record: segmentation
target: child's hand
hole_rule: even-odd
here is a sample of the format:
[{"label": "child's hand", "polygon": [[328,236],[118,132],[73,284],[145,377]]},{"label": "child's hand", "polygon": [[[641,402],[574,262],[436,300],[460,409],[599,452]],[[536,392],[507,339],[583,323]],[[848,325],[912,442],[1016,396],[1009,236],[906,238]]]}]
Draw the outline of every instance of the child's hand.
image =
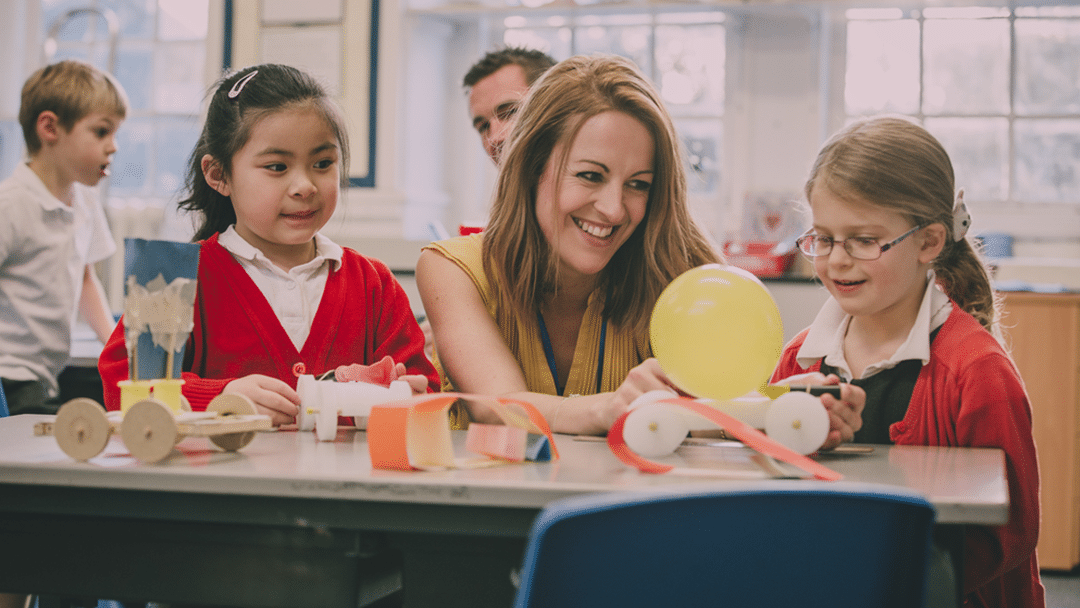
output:
[{"label": "child's hand", "polygon": [[270,416],[274,426],[293,423],[299,411],[300,399],[295,390],[281,380],[260,374],[252,374],[233,381],[225,386],[223,393],[232,393],[244,395],[250,399],[254,404],[258,413]]},{"label": "child's hand", "polygon": [[398,380],[403,380],[408,382],[413,394],[416,395],[426,394],[428,386],[428,378],[423,375],[418,374],[414,375],[403,375],[399,376]]},{"label": "child's hand", "polygon": [[816,374],[820,377],[813,379],[815,384],[839,385],[841,390],[840,400],[828,394],[824,394],[819,397],[829,413],[830,423],[830,430],[826,440],[820,448],[826,450],[834,448],[841,443],[853,441],[855,432],[861,429],[862,425],[861,415],[865,406],[866,394],[862,388],[848,383],[841,383],[839,377],[833,374],[826,377],[820,374]]},{"label": "child's hand", "polygon": [[861,414],[865,406],[866,392],[857,386],[841,382],[839,377],[834,374],[827,376],[818,372],[810,372],[785,378],[774,384],[781,385],[840,385],[840,400],[828,394],[821,394],[820,399],[829,414],[830,430],[825,442],[820,449],[827,450],[837,447],[840,443],[853,441],[855,432],[862,428]]},{"label": "child's hand", "polygon": [[397,380],[402,380],[408,383],[414,395],[426,394],[428,386],[428,378],[420,374],[412,375],[406,374],[406,366],[402,363],[395,364],[395,371],[397,375]]}]

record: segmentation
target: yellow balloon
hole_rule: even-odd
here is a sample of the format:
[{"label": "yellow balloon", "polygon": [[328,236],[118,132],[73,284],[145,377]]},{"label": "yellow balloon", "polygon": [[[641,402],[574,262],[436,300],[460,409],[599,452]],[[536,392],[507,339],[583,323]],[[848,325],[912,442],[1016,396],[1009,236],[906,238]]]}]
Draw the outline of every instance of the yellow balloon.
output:
[{"label": "yellow balloon", "polygon": [[766,384],[780,356],[783,345],[782,323],[777,306],[764,284],[752,274],[736,267],[711,264],[691,269],[674,279],[658,298],[651,316],[650,337],[653,353],[668,376],[684,391],[697,397],[725,400],[744,395]]}]

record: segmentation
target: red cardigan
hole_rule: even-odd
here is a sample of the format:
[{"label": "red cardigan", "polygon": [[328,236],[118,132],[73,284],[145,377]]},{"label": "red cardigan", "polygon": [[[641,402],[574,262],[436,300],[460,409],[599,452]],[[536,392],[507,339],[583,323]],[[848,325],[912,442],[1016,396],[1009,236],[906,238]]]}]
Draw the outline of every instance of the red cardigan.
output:
[{"label": "red cardigan", "polygon": [[[304,347],[298,351],[258,287],[214,235],[201,244],[194,327],[186,345],[182,391],[195,411],[200,411],[233,380],[253,373],[279,378],[295,388],[297,379],[292,371],[295,364],[302,361],[308,374],[318,374],[352,363],[373,364],[386,356],[406,365],[407,373],[427,376],[430,391],[439,391],[440,383],[437,372],[424,354],[424,336],[413,316],[407,296],[386,265],[345,247],[340,268],[331,271]],[[116,382],[128,379],[128,364],[124,338],[124,326],[122,318],[99,357],[99,369],[104,385],[105,405],[108,410],[119,410],[119,390]]]},{"label": "red cardigan", "polygon": [[[1046,606],[1035,551],[1039,530],[1040,517],[1038,465],[1032,431],[1032,413],[1023,383],[1010,357],[975,318],[955,306],[932,343],[930,359],[920,370],[905,417],[890,427],[890,437],[896,445],[956,446],[1001,448],[1005,453],[1010,503],[1009,523],[1001,527],[968,526],[964,559],[965,606],[1013,608]],[[820,370],[820,360],[804,370],[795,359],[809,330],[804,330],[787,345],[772,378],[772,382],[800,373]],[[926,462],[921,474],[948,475],[951,471],[937,468],[941,463]]]}]

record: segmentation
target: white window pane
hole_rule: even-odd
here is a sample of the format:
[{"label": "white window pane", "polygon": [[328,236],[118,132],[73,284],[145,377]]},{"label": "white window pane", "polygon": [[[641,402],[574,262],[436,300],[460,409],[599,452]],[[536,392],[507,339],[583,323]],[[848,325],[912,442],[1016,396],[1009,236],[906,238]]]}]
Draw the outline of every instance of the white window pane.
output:
[{"label": "white window pane", "polygon": [[652,74],[652,65],[650,49],[651,28],[644,26],[614,26],[592,25],[575,28],[574,39],[574,54],[590,55],[596,53],[610,53],[622,56],[631,60],[647,75]]},{"label": "white window pane", "polygon": [[202,41],[192,42],[163,43],[158,46],[154,75],[154,110],[159,113],[199,115],[203,92],[203,67],[205,63],[205,45]]},{"label": "white window pane", "polygon": [[200,131],[199,119],[195,117],[181,118],[166,118],[158,118],[155,122],[157,158],[153,186],[153,194],[165,198],[171,197],[181,190],[186,174],[189,154],[196,144]]},{"label": "white window pane", "polygon": [[[651,15],[636,13],[629,14],[609,13],[601,13],[603,14],[585,15],[576,18],[575,24],[581,26],[597,25],[608,26],[649,25],[652,21]],[[554,24],[549,21],[548,25],[566,25],[566,18],[560,16],[562,23]]]},{"label": "white window pane", "polygon": [[[146,40],[154,39],[154,25],[157,0],[104,0],[99,4],[112,10],[117,15],[120,27],[120,35],[123,40],[141,39]],[[201,0],[195,0],[196,4]]]},{"label": "white window pane", "polygon": [[17,121],[13,120],[0,121],[0,175],[6,176],[10,175],[19,162],[23,159],[25,146],[22,131]]},{"label": "white window pane", "polygon": [[1015,13],[1017,17],[1080,17],[1080,6],[1068,5],[1070,6],[1039,6],[1017,7]]},{"label": "white window pane", "polygon": [[1015,26],[1017,50],[1017,66],[1015,108],[1017,114],[1026,115],[1049,114],[1080,114],[1080,21],[1070,20],[1018,20]]},{"label": "white window pane", "polygon": [[917,22],[912,20],[890,21],[854,21],[849,23],[847,29],[847,54],[845,84],[845,103],[848,115],[872,114],[887,112],[914,114],[918,112],[919,90],[919,34]]},{"label": "white window pane", "polygon": [[[209,0],[159,0],[159,37],[163,40],[202,40],[206,38],[208,28]],[[304,6],[310,6],[309,2]]]},{"label": "white window pane", "polygon": [[559,28],[516,28],[505,30],[503,41],[506,46],[520,46],[544,51],[557,60],[571,56],[571,28],[563,27]]},{"label": "white window pane", "polygon": [[725,26],[717,24],[699,25],[669,25],[656,27],[656,82],[669,109],[674,115],[718,115],[723,113],[725,77]]},{"label": "white window pane", "polygon": [[996,7],[927,7],[923,9],[923,15],[928,19],[974,19],[996,17],[1008,17],[1009,13],[1009,9]]},{"label": "white window pane", "polygon": [[1005,19],[990,20],[926,20],[924,28],[924,46],[925,54],[923,111],[927,114],[951,113],[956,114],[1009,113],[1009,24]]},{"label": "white window pane", "polygon": [[[341,21],[343,7],[340,0],[307,0],[300,2],[293,0],[262,0],[261,13],[263,25],[286,25],[298,23],[337,23]],[[163,0],[181,5],[189,0]]]},{"label": "white window pane", "polygon": [[957,187],[965,190],[968,200],[977,201],[1004,201],[1008,194],[1008,121],[1004,118],[927,118],[924,125],[944,146],[952,161]]},{"label": "white window pane", "polygon": [[702,24],[709,23],[716,24],[723,23],[726,19],[725,13],[714,11],[708,12],[683,12],[661,13],[655,15],[655,22],[659,24]]},{"label": "white window pane", "polygon": [[1014,124],[1016,159],[1016,185],[1014,197],[1023,202],[1057,202],[1080,203],[1080,120],[1055,120],[1017,119]]},{"label": "white window pane", "polygon": [[117,79],[125,89],[132,109],[138,112],[150,110],[153,94],[153,74],[154,70],[152,45],[148,42],[122,43],[118,57],[118,61],[115,75]]},{"label": "white window pane", "polygon": [[714,195],[718,193],[721,179],[723,128],[721,119],[677,119],[675,123],[685,152],[687,165],[686,170],[689,193],[705,195]]},{"label": "white window pane", "polygon": [[116,135],[117,150],[112,162],[110,180],[110,195],[149,195],[150,176],[152,172],[150,161],[153,157],[154,128],[153,121],[147,118],[129,117],[121,126]]},{"label": "white window pane", "polygon": [[108,61],[108,53],[109,49],[108,44],[102,42],[93,44],[60,43],[56,49],[49,62],[51,63],[69,59],[74,59],[88,62],[104,70]]},{"label": "white window pane", "polygon": [[854,8],[845,10],[845,17],[850,20],[866,20],[885,19],[890,20],[903,18],[904,14],[903,10],[896,8]]},{"label": "white window pane", "polygon": [[344,47],[342,27],[338,25],[322,25],[299,28],[285,27],[264,28],[262,32],[261,45],[261,60],[268,63],[278,63],[292,66],[309,71],[313,76],[323,84],[331,95],[336,96],[342,92],[344,53]]},{"label": "white window pane", "polygon": [[[69,19],[58,30],[56,38],[59,41],[87,41],[96,34],[97,39],[107,38],[107,34],[103,28],[103,22],[98,24],[98,20],[80,16]],[[85,0],[41,0],[40,4],[42,21],[46,35],[69,10],[85,6]]]}]

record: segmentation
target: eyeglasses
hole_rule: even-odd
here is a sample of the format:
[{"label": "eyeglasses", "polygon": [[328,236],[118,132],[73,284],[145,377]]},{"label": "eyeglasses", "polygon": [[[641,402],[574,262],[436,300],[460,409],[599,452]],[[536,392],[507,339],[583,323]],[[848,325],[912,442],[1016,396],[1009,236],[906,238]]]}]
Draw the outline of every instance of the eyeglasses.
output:
[{"label": "eyeglasses", "polygon": [[872,237],[852,237],[842,240],[835,240],[831,237],[814,234],[807,234],[798,238],[796,242],[801,252],[809,258],[828,256],[832,252],[834,244],[841,244],[848,255],[854,259],[869,261],[878,259],[886,251],[890,249],[925,226],[919,225],[906,232],[897,238],[885,244],[879,244],[877,239]]}]

